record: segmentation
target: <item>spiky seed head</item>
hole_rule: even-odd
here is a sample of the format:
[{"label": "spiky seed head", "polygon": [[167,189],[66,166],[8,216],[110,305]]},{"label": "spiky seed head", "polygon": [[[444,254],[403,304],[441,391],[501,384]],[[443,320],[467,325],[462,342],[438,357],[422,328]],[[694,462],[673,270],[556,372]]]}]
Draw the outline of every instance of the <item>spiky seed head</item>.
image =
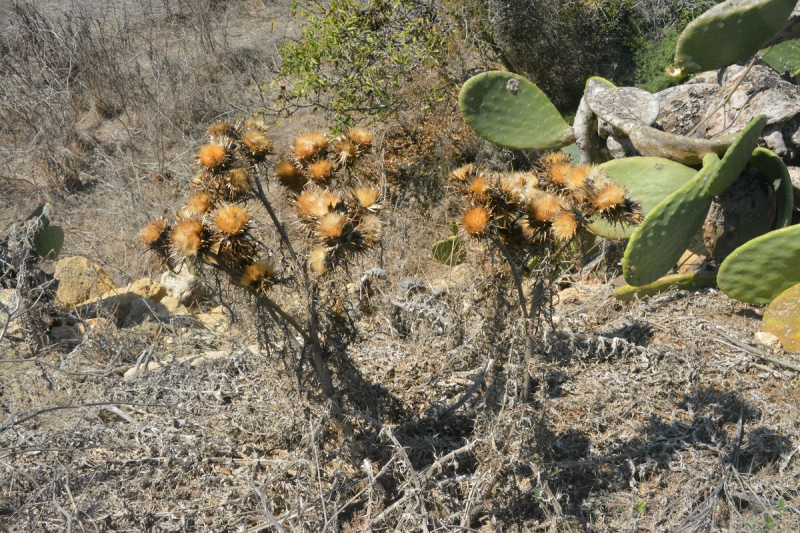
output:
[{"label": "spiky seed head", "polygon": [[336,239],[342,237],[344,231],[344,227],[346,223],[346,218],[343,214],[336,212],[329,212],[320,218],[317,230],[318,231],[318,235],[324,239]]},{"label": "spiky seed head", "polygon": [[214,219],[216,227],[223,235],[231,237],[240,235],[247,231],[249,222],[249,215],[247,210],[237,205],[229,205],[219,209]]},{"label": "spiky seed head", "polygon": [[180,222],[174,227],[171,233],[171,243],[176,253],[185,257],[192,257],[197,255],[204,242],[204,235],[205,231],[201,221],[194,219],[188,219]]},{"label": "spiky seed head", "polygon": [[596,189],[595,193],[591,199],[592,204],[598,209],[605,210],[617,205],[621,205],[625,202],[626,188],[614,182],[607,182]]},{"label": "spiky seed head", "polygon": [[355,159],[359,154],[359,147],[351,140],[346,138],[339,141],[336,146],[336,157],[337,163],[341,166],[345,166]]},{"label": "spiky seed head", "polygon": [[140,232],[140,242],[149,246],[156,244],[165,234],[167,230],[166,220],[162,219],[156,219],[144,226]]},{"label": "spiky seed head", "polygon": [[228,151],[226,147],[218,143],[211,143],[202,147],[198,155],[198,158],[202,166],[210,170],[216,170],[226,163],[228,159]]},{"label": "spiky seed head", "polygon": [[550,193],[544,192],[533,197],[530,202],[529,207],[529,212],[533,215],[535,219],[541,222],[545,222],[549,220],[564,207],[564,201],[560,197]]},{"label": "spiky seed head", "polygon": [[475,236],[483,233],[487,226],[489,219],[489,213],[482,207],[478,206],[471,209],[467,212],[463,218],[462,223],[463,226],[468,233]]},{"label": "spiky seed head", "polygon": [[219,121],[214,123],[208,128],[207,132],[209,137],[214,138],[222,137],[226,137],[230,136],[233,130],[232,126],[229,122],[225,121]]},{"label": "spiky seed head", "polygon": [[487,197],[491,189],[491,183],[485,177],[478,175],[472,182],[469,187],[470,192],[476,197],[482,199]]},{"label": "spiky seed head", "polygon": [[273,145],[272,141],[266,133],[257,129],[245,129],[242,133],[241,139],[248,152],[255,157],[260,157],[272,151]]},{"label": "spiky seed head", "polygon": [[354,191],[355,196],[363,208],[368,209],[374,206],[378,196],[380,192],[376,189],[367,187],[362,187],[364,188],[359,188]]},{"label": "spiky seed head", "polygon": [[342,200],[338,195],[329,191],[324,191],[321,195],[321,201],[324,206],[329,210],[336,209]]},{"label": "spiky seed head", "polygon": [[560,164],[568,164],[570,161],[570,155],[564,152],[558,151],[546,154],[540,158],[540,163],[547,167]]},{"label": "spiky seed head", "polygon": [[319,133],[309,133],[296,138],[293,146],[295,154],[298,160],[307,160],[316,156],[328,148],[328,139],[323,135]]},{"label": "spiky seed head", "polygon": [[552,230],[555,237],[560,240],[568,240],[574,236],[578,227],[578,220],[573,212],[564,210],[555,214],[552,219]]},{"label": "spiky seed head", "polygon": [[245,120],[243,126],[243,130],[255,130],[267,134],[269,130],[269,128],[263,120],[259,118],[250,118]]},{"label": "spiky seed head", "polygon": [[319,218],[325,215],[339,204],[340,198],[335,194],[314,189],[308,189],[301,192],[298,196],[296,202],[297,209],[302,215]]},{"label": "spiky seed head", "polygon": [[367,214],[362,217],[357,229],[363,237],[365,243],[369,246],[375,245],[380,241],[382,234],[382,223],[379,217],[373,214]]},{"label": "spiky seed head", "polygon": [[591,186],[591,182],[587,178],[592,167],[588,165],[580,165],[578,166],[572,166],[570,171],[567,175],[565,184],[566,188],[572,191],[580,191],[585,192],[587,188]]},{"label": "spiky seed head", "polygon": [[190,217],[194,215],[203,215],[211,211],[214,207],[214,203],[210,195],[205,192],[199,192],[192,197],[184,209],[184,212]]},{"label": "spiky seed head", "polygon": [[261,285],[262,281],[273,276],[275,271],[274,265],[270,262],[266,260],[262,260],[246,267],[240,279],[240,284],[244,286],[256,286]]},{"label": "spiky seed head", "polygon": [[317,275],[323,275],[328,272],[329,267],[328,264],[328,249],[324,246],[318,246],[310,253],[310,265]]},{"label": "spiky seed head", "polygon": [[477,170],[474,164],[469,163],[453,170],[450,174],[450,179],[454,181],[463,183],[472,179],[477,175]]},{"label": "spiky seed head", "polygon": [[352,128],[348,133],[348,137],[361,149],[369,147],[372,143],[374,138],[373,134],[363,129],[359,128]]},{"label": "spiky seed head", "polygon": [[573,168],[571,164],[565,163],[560,163],[558,164],[552,165],[549,169],[550,176],[552,181],[559,186],[566,187],[568,180]]},{"label": "spiky seed head", "polygon": [[248,171],[243,168],[236,168],[227,173],[227,185],[232,197],[235,199],[239,198],[249,192],[250,190],[251,183]]},{"label": "spiky seed head", "polygon": [[281,159],[275,166],[275,173],[283,186],[291,190],[296,192],[300,191],[305,184],[307,179],[299,169],[289,161],[285,159]]},{"label": "spiky seed head", "polygon": [[325,158],[326,159],[321,159],[309,165],[308,172],[313,179],[318,182],[323,182],[329,179],[334,169],[334,165],[329,159]]}]

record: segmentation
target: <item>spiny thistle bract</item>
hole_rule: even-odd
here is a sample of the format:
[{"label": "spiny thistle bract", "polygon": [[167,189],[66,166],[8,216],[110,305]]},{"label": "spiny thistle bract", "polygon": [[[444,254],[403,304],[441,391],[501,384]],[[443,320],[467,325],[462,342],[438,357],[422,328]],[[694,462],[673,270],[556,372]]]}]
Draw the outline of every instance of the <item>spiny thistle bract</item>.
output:
[{"label": "spiny thistle bract", "polygon": [[358,161],[370,151],[374,135],[362,129],[352,129],[347,134],[336,136],[327,136],[320,133],[310,133],[299,136],[292,143],[291,152],[278,162],[274,169],[279,181],[285,188],[297,211],[299,222],[315,246],[310,254],[309,262],[313,271],[320,276],[326,274],[352,254],[365,251],[380,242],[382,231],[382,223],[376,213],[380,211],[379,188],[363,184],[368,179],[359,172]]},{"label": "spiny thistle bract", "polygon": [[460,223],[466,233],[474,237],[495,236],[511,249],[568,241],[586,229],[589,223],[598,216],[614,223],[635,223],[642,217],[639,205],[627,198],[625,188],[608,180],[599,167],[584,165],[571,165],[568,154],[550,153],[540,159],[534,171],[497,174],[482,172],[470,163],[453,171],[450,175],[452,184],[470,204]]},{"label": "spiny thistle bract", "polygon": [[189,184],[196,192],[178,213],[174,225],[162,219],[153,221],[144,227],[139,239],[152,250],[162,262],[174,266],[186,261],[196,264],[207,263],[218,267],[230,274],[233,282],[263,292],[272,285],[275,269],[269,262],[257,260],[263,251],[262,246],[250,237],[251,215],[244,203],[254,194],[252,174],[264,163],[264,156],[273,149],[266,125],[258,119],[249,119],[232,124],[225,121],[216,122],[208,128],[208,142],[200,148],[197,154],[197,162],[200,170]]}]

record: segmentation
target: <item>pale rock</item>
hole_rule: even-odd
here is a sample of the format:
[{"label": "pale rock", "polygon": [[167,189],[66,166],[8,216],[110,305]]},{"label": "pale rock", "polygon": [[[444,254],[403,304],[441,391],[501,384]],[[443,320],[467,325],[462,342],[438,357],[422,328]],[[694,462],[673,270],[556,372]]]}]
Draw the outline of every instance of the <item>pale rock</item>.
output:
[{"label": "pale rock", "polygon": [[132,327],[140,324],[148,320],[158,322],[168,321],[171,315],[165,306],[148,298],[138,298],[131,303],[130,307],[130,311],[124,321],[124,327]]},{"label": "pale rock", "polygon": [[771,333],[763,332],[755,332],[755,338],[757,342],[769,348],[774,349],[781,349],[782,347],[781,343],[778,337]]},{"label": "pale rock", "polygon": [[147,298],[157,303],[161,301],[167,294],[167,289],[161,284],[148,278],[142,278],[125,287],[114,289],[81,304],[78,308],[78,313],[87,316],[95,316],[99,314],[113,314],[119,324],[123,323],[130,314],[132,303],[141,298]]},{"label": "pale rock", "polygon": [[179,299],[175,297],[169,296],[165,296],[159,303],[165,307],[168,311],[174,315],[189,315],[190,313],[189,309],[185,305],[181,304]]},{"label": "pale rock", "polygon": [[6,333],[8,335],[17,336],[20,332],[20,322],[17,317],[10,316],[14,311],[18,304],[18,295],[16,291],[12,289],[0,289],[0,332],[5,325],[6,321],[10,319]]},{"label": "pale rock", "polygon": [[201,278],[187,273],[176,273],[168,271],[161,276],[161,283],[166,289],[168,296],[178,299],[181,304],[188,306],[201,300],[206,294]]},{"label": "pale rock", "polygon": [[56,295],[57,301],[66,307],[71,308],[88,300],[116,288],[112,280],[108,277],[100,266],[83,257],[74,256],[61,259],[56,265],[54,276],[58,283],[58,287]]},{"label": "pale rock", "polygon": [[211,309],[206,313],[201,313],[194,315],[196,319],[205,325],[209,329],[218,333],[226,333],[229,331],[231,323],[227,310],[223,306],[218,306]]}]

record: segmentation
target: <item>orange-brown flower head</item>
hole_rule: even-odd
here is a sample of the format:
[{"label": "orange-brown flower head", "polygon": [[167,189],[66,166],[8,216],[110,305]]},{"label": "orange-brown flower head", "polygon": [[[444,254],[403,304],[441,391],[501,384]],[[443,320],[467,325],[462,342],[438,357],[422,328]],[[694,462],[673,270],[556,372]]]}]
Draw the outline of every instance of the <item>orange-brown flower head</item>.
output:
[{"label": "orange-brown flower head", "polygon": [[246,267],[240,279],[240,284],[244,286],[257,286],[261,285],[263,281],[273,276],[275,271],[274,265],[270,262],[266,260],[262,260]]},{"label": "orange-brown flower head", "polygon": [[549,221],[552,217],[564,207],[564,202],[562,198],[550,193],[544,192],[533,197],[530,202],[529,207],[529,212],[533,215],[535,219],[541,222]]},{"label": "orange-brown flower head", "polygon": [[184,209],[184,213],[189,217],[196,216],[201,216],[211,211],[214,207],[214,203],[210,195],[205,192],[199,192],[192,197]]},{"label": "orange-brown flower head", "polygon": [[309,133],[296,138],[294,142],[294,151],[298,160],[307,160],[315,157],[327,149],[328,141],[324,135],[317,133]]},{"label": "orange-brown flower head", "polygon": [[585,192],[592,184],[588,178],[593,167],[587,165],[571,166],[571,172],[568,172],[564,186],[574,193],[577,192],[584,193],[584,194],[578,196],[585,196]]},{"label": "orange-brown flower head", "polygon": [[359,147],[351,140],[346,138],[340,140],[336,145],[336,153],[335,155],[337,164],[341,166],[345,166],[357,158],[359,154]]},{"label": "orange-brown flower head", "polygon": [[205,231],[201,222],[195,219],[189,219],[180,222],[175,226],[171,233],[171,243],[176,253],[185,257],[192,257],[197,255],[204,242],[204,235]]},{"label": "orange-brown flower head", "polygon": [[328,180],[332,175],[334,168],[333,164],[329,159],[325,158],[317,161],[308,166],[308,174],[317,182],[323,182]]},{"label": "orange-brown flower head", "polygon": [[233,127],[229,122],[225,121],[219,121],[214,123],[208,128],[207,132],[209,137],[214,138],[225,137],[229,137],[233,131]]},{"label": "orange-brown flower head", "polygon": [[336,212],[329,212],[320,218],[317,230],[318,231],[318,235],[324,239],[336,239],[342,237],[347,219],[343,214]]},{"label": "orange-brown flower head", "polygon": [[608,182],[601,185],[596,189],[595,193],[591,199],[592,204],[598,209],[605,210],[618,205],[623,205],[625,201],[626,190],[625,187],[613,182]]},{"label": "orange-brown flower head", "polygon": [[456,182],[463,183],[471,180],[476,177],[478,173],[475,165],[470,163],[457,168],[453,170],[450,174],[450,179]]},{"label": "orange-brown flower head", "polygon": [[357,228],[364,240],[365,244],[372,246],[376,244],[380,241],[382,233],[382,223],[379,217],[373,214],[365,214],[361,219]]},{"label": "orange-brown flower head", "polygon": [[241,235],[247,231],[249,223],[249,215],[247,210],[237,205],[229,205],[219,209],[214,219],[216,227],[223,235],[231,237]]},{"label": "orange-brown flower head", "polygon": [[363,129],[359,128],[352,128],[348,133],[348,137],[362,150],[368,148],[372,143],[374,138],[373,134]]},{"label": "orange-brown flower head", "polygon": [[242,143],[250,154],[255,157],[260,157],[272,151],[273,145],[272,141],[266,133],[257,129],[245,129],[241,135]]},{"label": "orange-brown flower head", "polygon": [[340,201],[339,197],[332,193],[322,191],[315,189],[308,189],[301,192],[298,196],[296,202],[296,206],[301,215],[318,218],[322,217],[337,206]]},{"label": "orange-brown flower head", "polygon": [[324,246],[318,246],[310,253],[310,265],[317,275],[323,275],[328,272],[329,268],[328,261],[328,249]]},{"label": "orange-brown flower head", "polygon": [[463,218],[462,224],[465,229],[470,235],[477,236],[484,232],[488,224],[489,218],[489,213],[481,206],[470,209]]},{"label": "orange-brown flower head", "polygon": [[243,130],[255,130],[267,134],[269,130],[269,128],[263,120],[259,118],[250,118],[245,120],[243,124]]},{"label": "orange-brown flower head", "polygon": [[561,163],[550,166],[549,171],[551,180],[556,184],[562,187],[567,187],[567,183],[574,167],[568,163]]},{"label": "orange-brown flower head", "polygon": [[557,213],[552,219],[552,230],[555,237],[560,240],[568,240],[574,236],[578,227],[578,221],[574,213],[565,210]]},{"label": "orange-brown flower head", "polygon": [[563,164],[567,164],[570,162],[570,158],[569,154],[559,151],[547,153],[539,159],[540,163],[546,167],[550,167],[556,165]]},{"label": "orange-brown flower head", "polygon": [[250,190],[251,183],[249,175],[246,169],[242,168],[236,168],[227,173],[227,186],[232,198],[237,199],[248,193]]},{"label": "orange-brown flower head", "polygon": [[492,186],[488,179],[484,177],[479,175],[472,181],[469,187],[470,192],[477,198],[482,199],[487,198]]},{"label": "orange-brown flower head", "polygon": [[278,177],[282,185],[296,192],[300,191],[305,184],[307,179],[298,168],[286,159],[282,159],[275,165],[275,173]]},{"label": "orange-brown flower head", "polygon": [[355,190],[354,194],[362,208],[369,209],[376,205],[375,204],[378,196],[380,192],[376,189],[368,187],[363,187]]},{"label": "orange-brown flower head", "polygon": [[211,143],[202,147],[198,155],[198,158],[202,166],[210,170],[215,170],[224,165],[227,161],[229,156],[228,151],[225,146],[217,143]]},{"label": "orange-brown flower head", "polygon": [[155,245],[158,241],[162,239],[166,233],[167,229],[166,221],[163,219],[157,219],[150,222],[145,226],[144,226],[140,232],[140,242],[149,246]]}]

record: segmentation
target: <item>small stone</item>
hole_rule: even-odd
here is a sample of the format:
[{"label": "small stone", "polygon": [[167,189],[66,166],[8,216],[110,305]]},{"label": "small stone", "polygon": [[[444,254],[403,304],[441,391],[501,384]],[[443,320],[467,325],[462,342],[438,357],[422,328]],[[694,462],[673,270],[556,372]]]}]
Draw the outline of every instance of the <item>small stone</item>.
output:
[{"label": "small stone", "polygon": [[774,349],[781,349],[781,343],[778,337],[772,333],[764,332],[755,332],[755,338],[757,342],[769,348]]},{"label": "small stone", "polygon": [[178,299],[181,304],[189,306],[197,302],[206,296],[206,292],[201,279],[197,276],[186,273],[176,273],[167,271],[163,274],[161,280],[161,284],[166,287],[167,295]]}]

